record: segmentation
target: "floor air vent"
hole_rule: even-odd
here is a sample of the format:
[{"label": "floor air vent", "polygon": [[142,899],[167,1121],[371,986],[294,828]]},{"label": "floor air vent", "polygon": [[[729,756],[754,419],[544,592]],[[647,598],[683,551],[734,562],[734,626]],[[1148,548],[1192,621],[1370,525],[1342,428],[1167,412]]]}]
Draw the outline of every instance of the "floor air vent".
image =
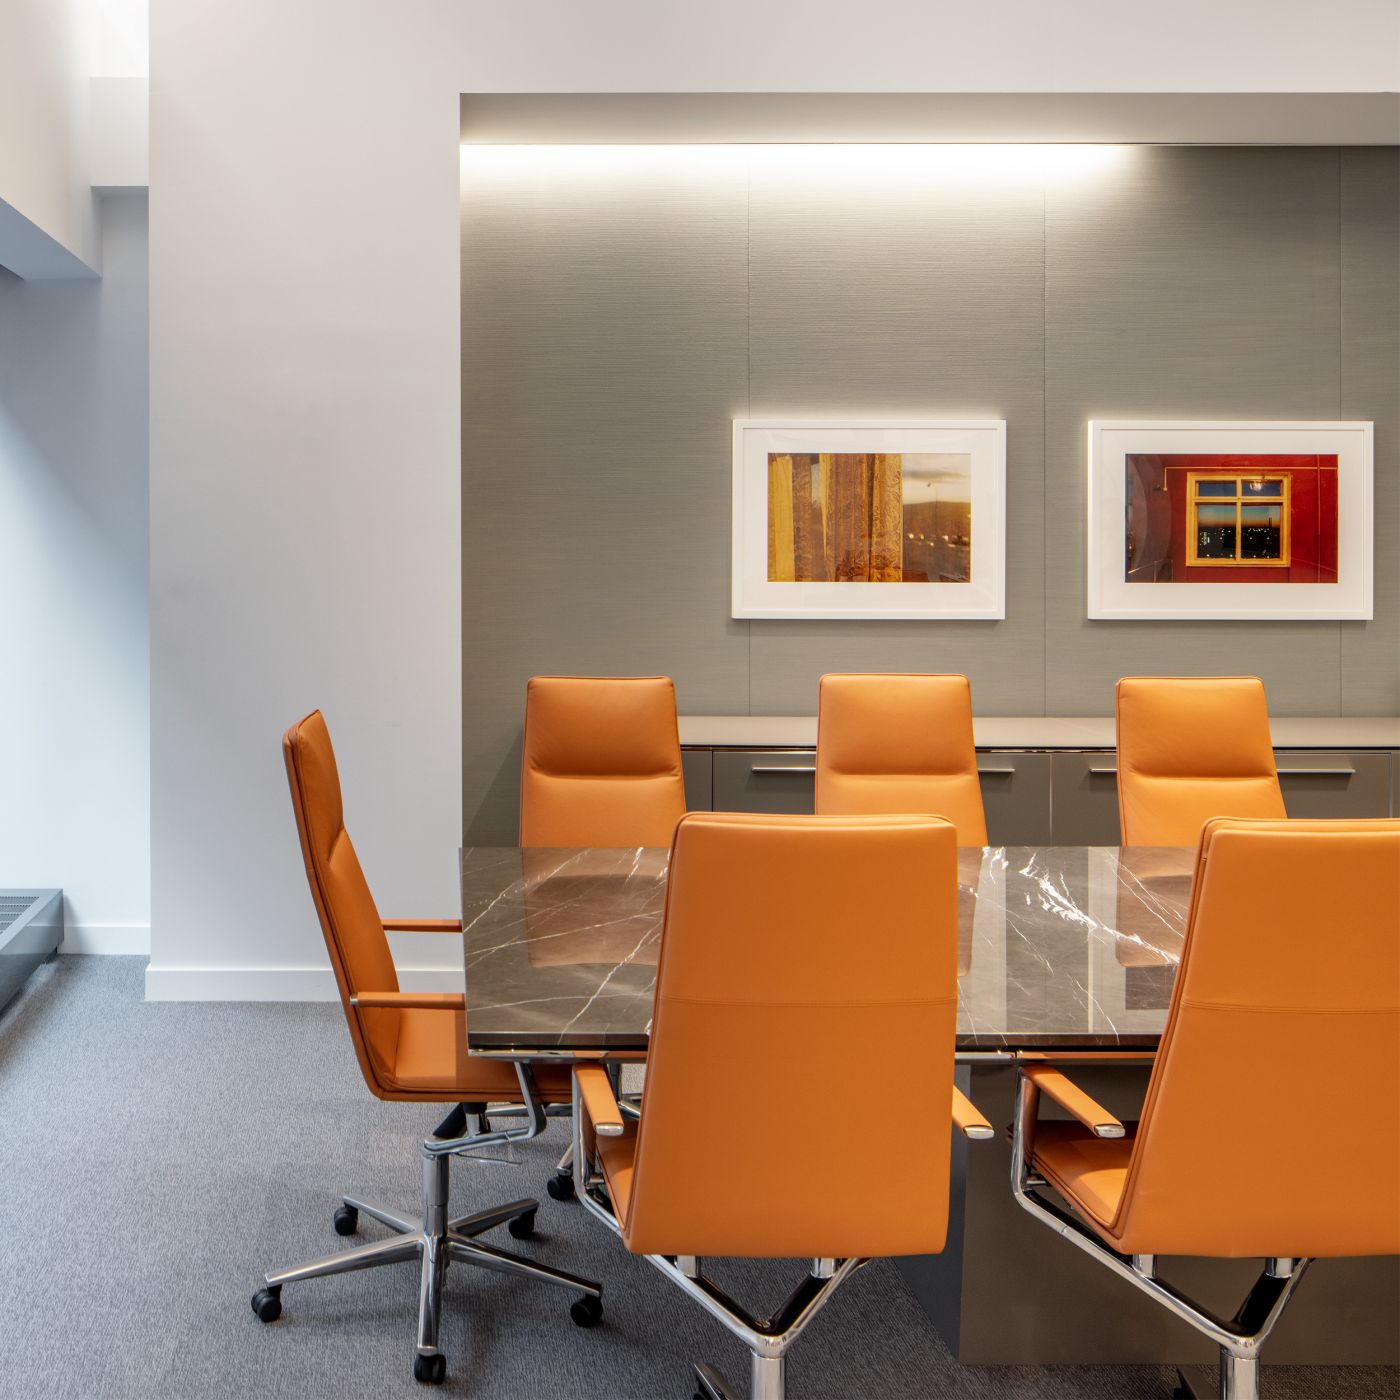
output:
[{"label": "floor air vent", "polygon": [[0,1007],[10,1000],[36,968],[55,953],[64,936],[62,890],[0,890]]}]

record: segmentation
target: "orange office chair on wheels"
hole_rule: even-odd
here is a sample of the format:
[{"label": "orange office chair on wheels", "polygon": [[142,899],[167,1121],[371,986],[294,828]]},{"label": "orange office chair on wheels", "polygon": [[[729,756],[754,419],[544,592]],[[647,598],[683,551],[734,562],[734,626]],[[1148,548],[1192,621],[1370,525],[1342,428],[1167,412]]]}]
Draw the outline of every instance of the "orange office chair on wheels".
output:
[{"label": "orange office chair on wheels", "polygon": [[[794,817],[705,813],[683,818],[674,842],[641,1121],[624,1118],[602,1066],[574,1068],[574,1131],[580,1200],[750,1349],[752,1400],[783,1400],[786,1352],[832,1294],[870,1256],[932,1253],[943,1249],[948,1224],[950,1120],[938,1097],[967,1136],[988,1138],[993,1130],[953,1085],[956,978],[956,835],[951,823],[928,816]],[[703,1273],[706,1255],[807,1259],[809,1268],[785,1304],[769,1319],[754,1318]],[[847,1134],[842,1141],[838,1192],[807,1164],[828,1153],[832,1098],[899,1124],[896,1142],[875,1134]],[[700,1364],[694,1374],[703,1400],[738,1396],[713,1368]],[[911,1110],[909,1080],[897,1067],[916,1064],[930,1103]],[[752,1093],[755,1072],[771,1092]]]},{"label": "orange office chair on wheels", "polygon": [[966,676],[921,674],[828,674],[820,678],[815,807],[817,814],[838,816],[879,813],[922,813],[944,817],[955,825],[959,846],[985,846],[987,835],[974,740],[970,688]]},{"label": "orange office chair on wheels", "polygon": [[1287,816],[1277,775],[1263,683],[1254,677],[1132,677],[1119,680],[1116,690],[1119,807],[1122,845],[1196,847],[1205,821],[1216,816],[1283,819]]},{"label": "orange office chair on wheels", "polygon": [[459,1114],[450,1116],[422,1146],[422,1209],[417,1218],[346,1196],[333,1215],[337,1234],[355,1234],[362,1213],[393,1230],[391,1237],[302,1266],[271,1272],[252,1300],[253,1312],[265,1323],[281,1316],[281,1290],[288,1283],[413,1260],[420,1263],[419,1315],[414,1374],[419,1381],[441,1383],[447,1364],[438,1347],[441,1301],[447,1265],[458,1263],[524,1276],[575,1290],[582,1295],[570,1308],[574,1322],[587,1327],[602,1317],[599,1285],[480,1242],[477,1236],[504,1223],[518,1239],[531,1235],[539,1202],[527,1198],[456,1219],[448,1216],[449,1157],[498,1143],[527,1140],[544,1131],[546,1103],[567,1103],[571,1090],[566,1069],[546,1066],[534,1073],[527,1067],[472,1057],[467,1054],[464,998],[459,994],[401,992],[398,985],[385,930],[461,933],[460,921],[381,920],[345,827],[335,757],[323,717],[317,710],[287,731],[282,744],[306,872],[362,1074],[371,1094],[388,1101],[469,1103],[484,1114],[486,1102],[508,1103],[526,1118],[521,1126],[460,1136]]},{"label": "orange office chair on wheels", "polygon": [[[1200,843],[1186,937],[1165,1029],[1138,1124],[1123,1125],[1054,1068],[1033,1066],[1019,1072],[1013,1141],[1013,1191],[1025,1210],[1214,1341],[1220,1347],[1220,1395],[1229,1400],[1256,1400],[1260,1350],[1313,1258],[1400,1253],[1400,863],[1400,820],[1282,821],[1216,818],[1207,823]],[[1264,1271],[1233,1319],[1219,1319],[1157,1276],[1157,1257],[1173,1255],[1264,1258]],[[1041,1094],[1055,1101],[1073,1121],[1038,1122]]]},{"label": "orange office chair on wheels", "polygon": [[[535,676],[527,685],[521,773],[519,844],[523,847],[586,848],[669,848],[677,824],[686,811],[674,684],[668,677],[599,677]],[[563,1201],[574,1197],[572,1145],[563,1155],[546,1187],[552,1198]]]}]

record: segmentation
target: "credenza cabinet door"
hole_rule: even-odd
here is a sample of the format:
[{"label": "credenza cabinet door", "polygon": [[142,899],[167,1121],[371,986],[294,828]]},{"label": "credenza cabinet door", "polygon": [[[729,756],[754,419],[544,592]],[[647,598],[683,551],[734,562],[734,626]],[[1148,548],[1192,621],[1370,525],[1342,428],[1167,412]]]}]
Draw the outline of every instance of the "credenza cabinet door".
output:
[{"label": "credenza cabinet door", "polygon": [[[780,813],[810,813],[814,810],[815,758],[811,750],[718,750],[714,751],[713,788],[715,810]],[[1021,752],[987,752],[978,754],[979,773],[990,841],[997,845],[1043,845],[1049,841],[1050,755]]]},{"label": "credenza cabinet door", "polygon": [[1277,750],[1276,763],[1287,812],[1290,818],[1330,819],[1384,817],[1391,814],[1393,798],[1391,787],[1392,754],[1375,752],[1301,751]]},{"label": "credenza cabinet door", "polygon": [[[994,845],[1118,845],[1120,840],[1117,795],[1117,759],[1114,750],[982,750],[976,755],[990,842]],[[802,814],[814,811],[815,755],[811,749],[716,749],[695,747],[682,752],[688,809]],[[1400,753],[1385,751],[1276,750],[1276,759],[1288,815],[1305,818],[1344,818],[1400,816]]]},{"label": "credenza cabinet door", "polygon": [[686,807],[688,811],[708,811],[713,809],[713,751],[708,749],[688,749],[682,751],[682,763],[685,791]]},{"label": "credenza cabinet door", "polygon": [[714,810],[719,811],[795,814],[810,814],[814,811],[815,755],[811,750],[714,750]]},{"label": "credenza cabinet door", "polygon": [[989,842],[995,846],[1042,846],[1051,843],[1051,754],[1034,752],[987,751],[977,754],[978,768]]},{"label": "credenza cabinet door", "polygon": [[1117,762],[1115,752],[1111,751],[1059,751],[1052,755],[1051,806],[1052,843],[1057,846],[1094,845],[1116,846],[1121,843],[1117,791]]}]

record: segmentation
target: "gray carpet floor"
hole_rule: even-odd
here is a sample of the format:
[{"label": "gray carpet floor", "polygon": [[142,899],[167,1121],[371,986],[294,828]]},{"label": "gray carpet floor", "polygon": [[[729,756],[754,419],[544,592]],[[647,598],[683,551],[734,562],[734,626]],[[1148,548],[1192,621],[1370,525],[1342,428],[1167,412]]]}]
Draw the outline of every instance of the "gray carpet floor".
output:
[{"label": "gray carpet floor", "polygon": [[[48,964],[0,1017],[0,1389],[2,1397],[322,1397],[464,1395],[502,1400],[687,1400],[691,1359],[710,1359],[739,1383],[747,1376],[743,1349],[579,1208],[544,1197],[542,1186],[565,1143],[561,1124],[519,1150],[520,1164],[453,1163],[454,1214],[524,1195],[542,1196],[537,1242],[499,1242],[604,1283],[607,1319],[581,1332],[567,1320],[569,1294],[474,1270],[450,1271],[443,1343],[450,1364],[447,1384],[434,1393],[411,1380],[417,1273],[410,1265],[288,1287],[281,1321],[262,1326],[247,1303],[264,1270],[336,1251],[329,1218],[341,1190],[414,1210],[418,1185],[417,1143],[437,1119],[432,1107],[380,1104],[364,1090],[338,1005],[148,1004],[142,1000],[143,959],[74,957]],[[950,1357],[891,1264],[874,1262],[841,1291],[790,1356],[788,1387],[795,1400],[849,1400],[853,1397],[1147,1398],[1171,1393],[1167,1368],[962,1368]],[[1265,1392],[1275,1400],[1324,1395],[1356,1400],[1398,1394],[1394,1368],[1269,1368]],[[757,1308],[781,1298],[794,1278],[791,1263],[731,1263],[716,1275]]]}]

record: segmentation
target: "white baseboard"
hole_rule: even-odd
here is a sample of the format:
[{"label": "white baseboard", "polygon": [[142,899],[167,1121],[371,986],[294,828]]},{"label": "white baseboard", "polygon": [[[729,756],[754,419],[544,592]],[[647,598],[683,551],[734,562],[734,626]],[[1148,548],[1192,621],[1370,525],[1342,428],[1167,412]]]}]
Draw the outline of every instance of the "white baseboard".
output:
[{"label": "white baseboard", "polygon": [[[211,1001],[300,1002],[333,1001],[339,999],[334,977],[330,967],[196,967],[158,966],[154,962],[146,968],[146,1001]],[[462,968],[399,967],[396,972],[403,990],[461,992],[464,985]]]},{"label": "white baseboard", "polygon": [[60,954],[149,955],[151,942],[150,924],[69,924],[65,927],[65,936],[58,949]]}]

